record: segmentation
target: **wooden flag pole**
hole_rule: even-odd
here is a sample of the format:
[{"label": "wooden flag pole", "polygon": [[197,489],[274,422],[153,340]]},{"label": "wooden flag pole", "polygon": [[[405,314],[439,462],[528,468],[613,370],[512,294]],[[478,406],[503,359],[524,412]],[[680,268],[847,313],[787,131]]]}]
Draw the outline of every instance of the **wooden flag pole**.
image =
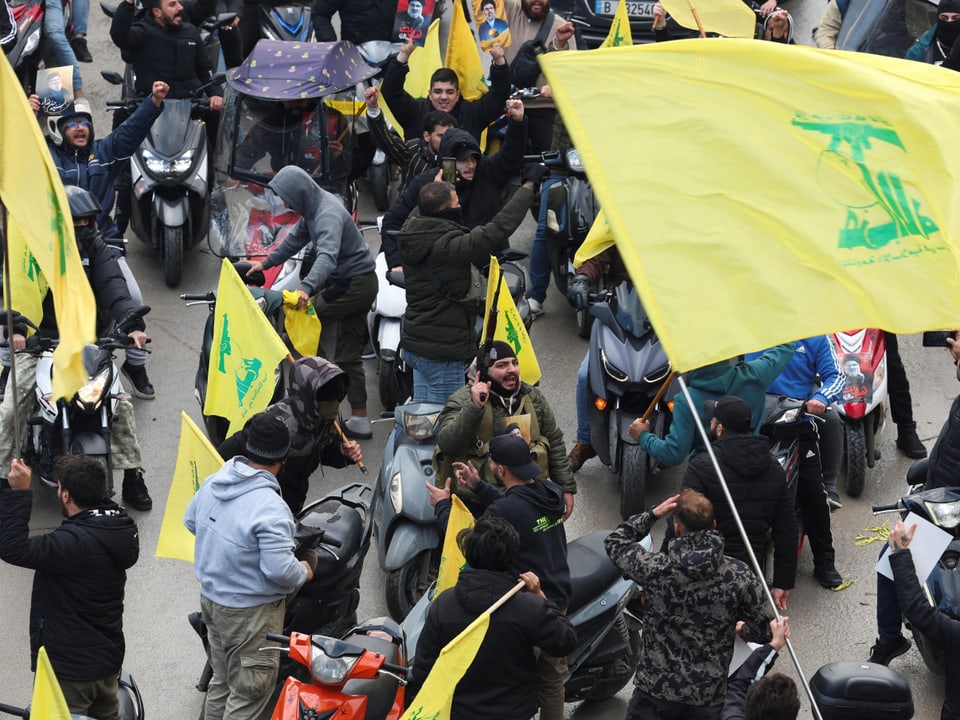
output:
[{"label": "wooden flag pole", "polygon": [[671,371],[667,378],[659,389],[653,400],[640,419],[642,422],[646,422],[660,400],[663,396],[666,390],[676,375],[676,371]]},{"label": "wooden flag pole", "polygon": [[694,6],[692,0],[687,0],[688,5],[696,23],[699,31],[702,38],[706,37],[705,31],[699,16],[698,12]]},{"label": "wooden flag pole", "polygon": [[[341,442],[345,444],[349,441],[342,429],[339,422],[335,420],[333,423],[333,426],[341,439]],[[362,474],[367,475],[369,471],[361,460],[356,463]]]}]

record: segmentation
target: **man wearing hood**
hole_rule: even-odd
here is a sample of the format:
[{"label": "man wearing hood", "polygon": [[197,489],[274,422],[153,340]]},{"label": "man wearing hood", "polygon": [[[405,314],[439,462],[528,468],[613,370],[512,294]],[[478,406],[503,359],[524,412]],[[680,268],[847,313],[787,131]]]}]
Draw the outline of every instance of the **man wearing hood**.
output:
[{"label": "man wearing hood", "polygon": [[352,217],[338,197],[318,187],[306,170],[295,166],[286,166],[277,173],[268,186],[288,207],[302,216],[294,230],[262,261],[253,261],[248,275],[281,264],[308,245],[315,259],[299,285],[300,307],[312,301],[324,329],[335,323],[337,327],[334,362],[350,377],[348,395],[353,416],[344,423],[344,431],[350,437],[360,439],[373,438],[366,408],[367,395],[363,362],[361,356],[366,337],[366,317],[378,291],[374,259]]},{"label": "man wearing hood", "polygon": [[[770,444],[767,438],[753,433],[751,407],[737,396],[726,396],[717,401],[707,400],[703,410],[710,419],[710,433],[715,439],[712,446],[755,555],[759,560],[765,556],[768,537],[772,536],[774,544],[773,586],[771,592],[779,610],[786,611],[788,595],[795,583],[799,530],[793,492],[787,485],[784,470],[770,454]],[[713,503],[718,529],[724,537],[724,554],[749,564],[749,557],[711,460],[705,452],[692,459],[686,469],[681,486],[701,493]],[[673,536],[672,527],[665,534],[664,547]]]},{"label": "man wearing hood", "polygon": [[122,614],[127,570],[137,562],[139,554],[138,528],[124,510],[107,499],[106,471],[98,461],[79,454],[62,458],[56,466],[57,496],[65,521],[52,532],[30,536],[29,526],[33,501],[30,468],[20,460],[14,460],[7,481],[8,485],[0,490],[0,558],[13,565],[35,570],[30,612],[31,669],[35,670],[40,646],[44,647],[71,712],[105,720],[120,720],[118,680],[125,653]]},{"label": "man wearing hood", "polygon": [[[287,461],[277,476],[283,498],[295,516],[302,508],[308,493],[310,476],[322,464],[329,467],[340,468],[363,460],[359,444],[354,441],[342,442],[334,427],[342,400],[346,397],[349,379],[339,367],[321,357],[303,357],[294,363],[290,376],[287,396],[265,409],[264,414],[280,419],[289,430],[291,442]],[[232,457],[243,454],[248,434],[249,422],[246,427],[225,440],[218,448],[221,457]]]},{"label": "man wearing hood", "polygon": [[[752,432],[758,432],[765,415],[766,388],[777,378],[792,358],[797,344],[792,342],[767,350],[755,360],[735,362],[723,361],[693,370],[688,375],[687,382],[694,406],[704,426],[709,425],[709,419],[702,411],[705,400],[717,400],[726,395],[734,395],[745,401],[752,409]],[[649,432],[651,423],[637,418],[628,429],[632,438],[638,439],[641,448],[664,466],[678,466],[690,456],[704,452],[706,448],[693,419],[693,410],[688,404],[685,396],[679,393],[675,399],[672,421],[668,435],[662,439]]]},{"label": "man wearing hood", "polygon": [[281,497],[277,476],[288,455],[291,437],[281,419],[261,413],[253,417],[247,429],[245,454],[230,459],[217,473],[207,478],[191,501],[184,516],[184,524],[195,537],[195,573],[201,587],[202,618],[207,627],[213,676],[205,699],[204,716],[207,720],[257,720],[268,706],[279,668],[279,653],[260,651],[267,633],[282,633],[286,596],[313,578],[313,565],[294,556],[294,536],[296,525],[293,516]]},{"label": "man wearing hood", "polygon": [[[576,648],[576,634],[569,621],[540,587],[539,577],[533,572],[521,572],[527,591],[516,594],[490,616],[489,626],[475,657],[456,686],[449,717],[453,720],[528,720],[536,713],[538,676],[535,649],[563,656]],[[462,533],[457,540],[468,564],[460,572],[458,583],[431,603],[417,646],[408,691],[410,709],[418,708],[417,694],[444,647],[516,584],[522,542],[515,528],[503,518],[486,515],[477,520],[474,527]]]},{"label": "man wearing hood", "polygon": [[[743,639],[764,644],[771,639],[770,621],[772,614],[766,604],[762,582],[743,562],[724,556],[724,538],[716,529],[713,505],[705,496],[688,488],[657,506],[629,518],[608,536],[604,544],[611,560],[643,589],[642,619],[645,630],[638,655],[644,659],[637,668],[634,693],[627,709],[626,720],[656,717],[683,718],[687,720],[721,720],[729,666],[733,651],[736,623],[743,620]],[[673,512],[675,538],[668,543],[666,552],[648,552],[639,544],[649,533],[656,520]]]},{"label": "man wearing hood", "polygon": [[[525,571],[533,571],[540,580],[545,596],[563,612],[567,611],[571,590],[570,570],[567,561],[567,543],[563,521],[565,507],[562,489],[548,479],[539,479],[543,471],[535,461],[525,440],[517,434],[508,432],[490,440],[489,468],[504,490],[502,494],[492,485],[481,481],[479,473],[470,463],[453,462],[458,485],[476,493],[484,517],[500,517],[508,521],[520,535],[520,549],[511,568],[517,575]],[[564,701],[563,675],[567,670],[565,653],[558,656],[549,652],[541,652],[537,662],[540,675],[538,696],[541,720],[562,720]],[[441,529],[445,529],[449,515],[452,478],[447,477],[443,489],[427,484],[430,504],[434,505]]]},{"label": "man wearing hood", "polygon": [[905,59],[921,61],[941,66],[950,55],[955,42],[960,34],[960,0],[941,0],[938,5],[937,12],[937,20],[932,27],[917,40],[905,55]]},{"label": "man wearing hood", "polygon": [[[503,145],[497,153],[484,157],[476,139],[463,128],[451,128],[441,135],[439,145],[440,158],[456,158],[456,176],[453,184],[459,200],[461,224],[471,229],[491,222],[503,206],[504,189],[511,178],[521,169],[526,145],[527,127],[523,102],[511,99],[507,104],[507,114],[510,119]],[[441,173],[432,168],[413,177],[383,219],[381,235],[383,249],[389,268],[400,264],[400,254],[397,248],[397,235],[418,204],[420,191],[427,184],[441,179]],[[547,171],[543,165],[531,165],[524,169],[524,178],[535,182],[534,190]]]}]

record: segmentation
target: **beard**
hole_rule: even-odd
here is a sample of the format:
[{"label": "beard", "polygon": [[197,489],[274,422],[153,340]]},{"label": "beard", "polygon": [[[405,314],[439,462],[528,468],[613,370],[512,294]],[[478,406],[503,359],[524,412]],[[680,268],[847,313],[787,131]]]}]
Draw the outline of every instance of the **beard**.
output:
[{"label": "beard", "polygon": [[534,21],[541,21],[545,19],[550,9],[550,4],[549,0],[536,0],[539,5],[539,11],[533,9],[532,7],[534,0],[521,0],[522,9],[525,15],[530,19]]}]

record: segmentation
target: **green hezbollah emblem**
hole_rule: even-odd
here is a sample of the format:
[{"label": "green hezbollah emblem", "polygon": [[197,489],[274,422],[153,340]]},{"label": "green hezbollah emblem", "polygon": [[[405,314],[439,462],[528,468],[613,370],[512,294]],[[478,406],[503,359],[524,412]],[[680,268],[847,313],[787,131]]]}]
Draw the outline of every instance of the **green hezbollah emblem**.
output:
[{"label": "green hezbollah emblem", "polygon": [[791,123],[802,130],[828,135],[830,139],[828,147],[819,154],[817,177],[821,188],[835,201],[847,208],[846,223],[838,232],[838,248],[845,249],[863,247],[874,249],[880,248],[899,238],[916,237],[926,238],[940,230],[933,219],[921,213],[923,197],[918,188],[892,170],[871,169],[867,150],[892,147],[907,152],[897,132],[885,121],[877,117],[847,116],[832,118],[798,113]]},{"label": "green hezbollah emblem", "polygon": [[[256,357],[252,358],[243,357],[242,351],[240,351],[240,364],[236,372],[235,379],[238,406],[242,406],[247,395],[261,377],[262,361]],[[224,312],[221,338],[218,349],[218,372],[226,374],[226,357],[233,354],[233,341],[229,332],[229,315]],[[255,388],[254,397],[260,389]]]}]

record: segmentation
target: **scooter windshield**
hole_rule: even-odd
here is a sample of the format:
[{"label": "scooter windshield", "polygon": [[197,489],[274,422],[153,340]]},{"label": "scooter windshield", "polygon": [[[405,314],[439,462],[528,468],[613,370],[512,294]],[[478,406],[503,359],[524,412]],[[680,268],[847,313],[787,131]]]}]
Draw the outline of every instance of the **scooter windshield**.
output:
[{"label": "scooter windshield", "polygon": [[631,282],[623,282],[615,289],[616,305],[616,310],[615,314],[618,324],[633,336],[638,338],[642,337],[649,328],[648,318],[637,291]]},{"label": "scooter windshield", "polygon": [[162,158],[173,158],[179,156],[186,147],[185,136],[190,126],[193,104],[190,99],[166,99],[164,103],[164,109],[160,116],[155,120],[151,128],[150,137],[151,145]]}]

